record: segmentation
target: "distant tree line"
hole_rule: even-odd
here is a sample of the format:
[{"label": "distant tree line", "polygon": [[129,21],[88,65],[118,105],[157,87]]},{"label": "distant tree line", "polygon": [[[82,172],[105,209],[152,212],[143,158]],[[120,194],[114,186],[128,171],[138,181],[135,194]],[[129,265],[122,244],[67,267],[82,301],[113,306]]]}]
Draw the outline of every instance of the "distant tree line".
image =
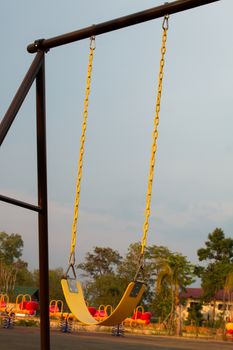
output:
[{"label": "distant tree line", "polygon": [[[203,290],[203,302],[209,301],[216,302],[215,295],[218,290],[224,289],[225,293],[231,293],[233,289],[233,239],[225,236],[222,229],[216,228],[208,237],[204,247],[198,249],[197,253],[199,260],[203,265],[194,265],[184,256],[180,253],[170,251],[167,247],[152,245],[147,247],[145,251],[145,262],[142,276],[148,287],[142,301],[144,307],[152,312],[160,321],[165,323],[171,332],[179,333],[180,328],[179,309],[180,299],[178,295],[194,282],[196,277],[200,277]],[[120,299],[128,283],[133,280],[138,269],[139,263],[140,243],[136,242],[130,245],[125,256],[121,256],[119,252],[109,247],[94,247],[92,251],[87,253],[83,262],[79,263],[77,267],[84,282],[86,295],[89,305],[97,307],[102,304],[116,306]],[[39,277],[38,270],[28,271],[28,264],[22,260],[23,242],[21,235],[0,232],[0,291],[11,294],[16,286],[39,287]],[[58,268],[49,271],[50,291],[50,299],[63,299],[60,280],[64,272],[62,268]],[[189,321],[201,322],[201,306],[189,310]]]},{"label": "distant tree line", "polygon": [[[21,258],[22,256],[24,244],[21,234],[15,233],[8,234],[5,232],[0,232],[0,293],[5,293],[12,297],[14,296],[15,287],[32,287],[39,288],[39,270],[30,271],[28,268],[28,263]],[[61,299],[63,296],[62,290],[60,284],[61,277],[63,274],[63,268],[57,268],[49,271],[50,289],[50,297],[53,299]]]}]

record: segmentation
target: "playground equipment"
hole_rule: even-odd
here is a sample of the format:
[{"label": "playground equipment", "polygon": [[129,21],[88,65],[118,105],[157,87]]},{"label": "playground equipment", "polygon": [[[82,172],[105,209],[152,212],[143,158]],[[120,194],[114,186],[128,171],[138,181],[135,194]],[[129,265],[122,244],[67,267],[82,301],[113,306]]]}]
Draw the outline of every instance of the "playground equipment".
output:
[{"label": "playground equipment", "polygon": [[[90,89],[94,50],[95,50],[95,38],[91,37],[87,79],[86,86],[86,91],[84,101],[83,121],[82,126],[82,132],[80,140],[80,152],[78,166],[76,185],[76,190],[74,208],[74,212],[69,260],[69,264],[66,275],[61,282],[64,295],[68,306],[77,319],[84,324],[99,324],[109,326],[113,326],[121,323],[138,304],[145,290],[145,286],[144,282],[138,280],[139,274],[143,272],[144,260],[144,253],[147,239],[147,235],[149,224],[150,208],[152,193],[152,187],[154,175],[155,161],[155,155],[157,148],[158,129],[160,108],[162,89],[164,61],[166,50],[166,45],[168,25],[168,20],[169,16],[166,15],[163,20],[162,29],[163,29],[159,76],[158,81],[158,88],[155,109],[154,123],[152,137],[152,146],[146,197],[145,218],[143,228],[143,234],[141,240],[141,250],[138,265],[138,270],[133,281],[129,283],[124,294],[115,310],[109,315],[105,317],[93,317],[89,312],[84,299],[81,283],[76,280],[75,265],[75,253],[80,196],[83,163],[85,136],[87,124]],[[70,278],[68,274],[70,270],[73,272],[74,277]]]},{"label": "playground equipment", "polygon": [[17,295],[15,303],[10,302],[7,294],[0,294],[0,312],[14,313],[16,317],[33,316],[35,315],[39,307],[39,303],[31,299],[31,295],[27,294],[21,294]]},{"label": "playground equipment", "polygon": [[69,313],[64,313],[66,314],[61,315],[60,322],[60,330],[64,333],[71,333],[73,327],[74,317],[73,315]]},{"label": "playground equipment", "polygon": [[5,328],[12,328],[14,324],[14,315],[11,311],[8,306],[9,304],[9,296],[6,294],[1,293],[0,296],[0,313],[1,323],[4,329]]},{"label": "playground equipment", "polygon": [[117,326],[113,326],[112,331],[112,335],[115,336],[124,336],[124,327],[122,323],[120,324],[115,325]]},{"label": "playground equipment", "polygon": [[52,319],[57,319],[59,324],[58,325],[60,330],[64,333],[69,333],[72,331],[73,325],[74,317],[71,313],[65,312],[64,311],[64,304],[62,300],[51,300],[49,306],[49,314]]},{"label": "playground equipment", "polygon": [[143,306],[138,306],[134,311],[133,315],[129,318],[129,317],[124,320],[123,323],[126,326],[135,327],[141,325],[148,325],[150,322],[152,315],[152,313],[150,312],[145,312]]},{"label": "playground equipment", "polygon": [[0,312],[5,311],[6,308],[9,303],[9,296],[6,294],[0,294]]},{"label": "playground equipment", "polygon": [[40,300],[41,347],[41,349],[50,350],[49,319],[49,301],[48,297],[49,293],[48,272],[48,210],[47,187],[47,171],[46,148],[46,117],[45,94],[45,54],[52,48],[88,38],[94,35],[99,35],[141,23],[161,17],[219,1],[220,0],[204,0],[200,1],[192,0],[178,0],[173,2],[164,4],[159,6],[126,16],[102,23],[83,28],[74,32],[64,34],[53,38],[36,40],[33,44],[28,45],[28,52],[37,54],[34,59],[6,113],[2,120],[0,128],[0,145],[2,144],[16,116],[35,79],[36,81],[37,111],[37,151],[38,159],[37,163],[38,169],[38,204],[35,205],[2,195],[0,195],[0,200],[15,205],[37,212],[38,216],[39,258]]},{"label": "playground equipment", "polygon": [[49,306],[49,311],[50,317],[61,317],[61,315],[63,315],[64,304],[62,300],[51,300]]},{"label": "playground equipment", "polygon": [[31,296],[32,295],[26,294],[19,294],[16,298],[15,308],[14,310],[16,317],[23,317],[28,315],[33,316],[35,316],[37,311],[39,307],[39,303],[35,301],[32,301]]},{"label": "playground equipment", "polygon": [[2,319],[2,324],[4,328],[12,328],[14,325],[17,319],[18,319],[35,316],[39,306],[38,302],[32,300],[30,295],[28,294],[21,294],[17,295],[15,303],[9,301],[9,298],[7,294],[0,294],[0,315]]},{"label": "playground equipment", "polygon": [[105,305],[101,304],[97,309],[94,307],[89,307],[88,305],[88,310],[91,315],[97,320],[102,320],[112,314],[113,310],[113,309],[112,305]]},{"label": "playground equipment", "polygon": [[229,322],[225,324],[225,328],[226,334],[227,335],[231,336],[233,339],[233,322]]},{"label": "playground equipment", "polygon": [[8,328],[13,328],[15,324],[15,315],[14,311],[9,308],[6,308],[3,314],[2,315],[3,321],[2,319],[2,324],[3,328],[10,329]]}]

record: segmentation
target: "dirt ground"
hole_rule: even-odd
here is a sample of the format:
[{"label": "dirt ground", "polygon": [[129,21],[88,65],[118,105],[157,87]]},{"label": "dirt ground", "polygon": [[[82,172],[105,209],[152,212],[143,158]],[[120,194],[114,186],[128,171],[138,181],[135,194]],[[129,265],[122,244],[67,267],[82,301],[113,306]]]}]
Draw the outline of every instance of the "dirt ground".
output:
[{"label": "dirt ground", "polygon": [[[180,338],[153,336],[126,335],[123,337],[114,337],[110,334],[102,333],[91,333],[85,332],[66,334],[56,331],[51,331],[51,350],[63,350],[67,349],[72,350],[142,350],[192,350],[205,350],[209,348],[212,350],[227,350],[233,348],[233,343],[231,342],[196,340]],[[12,329],[0,329],[0,350],[40,350],[40,334],[38,328],[16,327]]]}]

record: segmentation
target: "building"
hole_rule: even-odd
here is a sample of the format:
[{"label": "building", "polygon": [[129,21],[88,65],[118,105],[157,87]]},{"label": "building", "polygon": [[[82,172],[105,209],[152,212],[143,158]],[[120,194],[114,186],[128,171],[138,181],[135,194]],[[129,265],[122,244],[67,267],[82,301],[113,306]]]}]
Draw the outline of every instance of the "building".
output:
[{"label": "building", "polygon": [[[227,321],[233,321],[233,292],[227,293],[222,290],[218,291],[215,295],[214,300],[208,303],[203,303],[202,302],[203,292],[202,288],[186,288],[186,291],[180,293],[180,301],[182,305],[181,309],[182,317],[185,320],[188,316],[188,308],[192,306],[193,304],[197,304],[202,303],[202,309],[202,313],[205,320],[212,320],[214,311],[215,313],[215,320],[219,319],[219,317],[223,317]],[[215,307],[215,312],[214,310]]]}]

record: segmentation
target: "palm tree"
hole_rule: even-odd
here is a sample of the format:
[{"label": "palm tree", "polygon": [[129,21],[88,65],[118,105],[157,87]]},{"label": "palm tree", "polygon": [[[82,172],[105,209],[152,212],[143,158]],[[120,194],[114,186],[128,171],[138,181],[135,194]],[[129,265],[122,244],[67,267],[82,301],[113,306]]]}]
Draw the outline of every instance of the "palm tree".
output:
[{"label": "palm tree", "polygon": [[192,283],[194,274],[193,272],[194,268],[192,264],[185,259],[187,258],[177,253],[170,253],[168,257],[166,258],[163,257],[158,263],[159,267],[156,282],[156,290],[157,294],[164,293],[165,290],[169,290],[170,298],[170,302],[171,306],[169,314],[167,318],[169,333],[174,330],[177,335],[181,335],[181,327],[180,304],[179,295],[182,290],[185,290],[185,287]]},{"label": "palm tree", "polygon": [[170,265],[168,260],[166,259],[161,259],[160,263],[159,261],[157,280],[156,281],[156,294],[165,297],[165,294],[169,293],[170,304],[171,306],[170,310],[166,318],[163,322],[168,324],[168,326],[169,334],[172,330],[173,326],[174,312],[175,306],[174,299],[173,276],[173,272]]},{"label": "palm tree", "polygon": [[[224,305],[225,303],[226,304],[225,302],[227,299],[230,304],[232,302],[233,286],[233,270],[229,271],[226,277],[226,278],[224,286]],[[231,315],[230,319],[232,320],[232,309],[231,311]],[[225,309],[226,309],[225,305],[224,306],[224,315],[225,313]]]}]

